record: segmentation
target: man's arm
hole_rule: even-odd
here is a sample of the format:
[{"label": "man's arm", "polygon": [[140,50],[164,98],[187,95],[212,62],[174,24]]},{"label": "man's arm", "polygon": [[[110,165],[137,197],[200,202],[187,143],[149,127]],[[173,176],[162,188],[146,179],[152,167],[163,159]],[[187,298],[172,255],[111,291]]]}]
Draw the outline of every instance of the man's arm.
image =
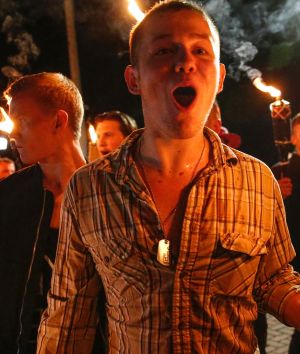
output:
[{"label": "man's arm", "polygon": [[295,256],[295,252],[292,245],[289,234],[285,218],[285,211],[280,190],[277,183],[274,183],[275,199],[274,209],[275,213],[272,237],[269,244],[269,252],[262,258],[259,271],[257,276],[257,280],[255,292],[255,298],[262,309],[270,313],[276,317],[282,322],[288,325],[299,327],[300,313],[299,297],[300,293],[300,275],[292,270],[294,269],[289,264]]},{"label": "man's arm", "polygon": [[82,241],[81,236],[81,232],[76,213],[75,205],[70,187],[69,186],[63,207],[59,241],[54,269],[51,284],[51,289],[48,295],[48,308],[43,315],[39,329],[37,353],[62,353],[85,354],[91,353],[93,347],[95,332],[97,324],[97,298],[100,286],[100,280],[94,266],[92,258]]},{"label": "man's arm", "polygon": [[292,327],[295,327],[299,332],[300,330],[300,285],[299,288],[297,292],[288,297],[284,303],[283,312],[283,316],[284,322],[288,325]]}]

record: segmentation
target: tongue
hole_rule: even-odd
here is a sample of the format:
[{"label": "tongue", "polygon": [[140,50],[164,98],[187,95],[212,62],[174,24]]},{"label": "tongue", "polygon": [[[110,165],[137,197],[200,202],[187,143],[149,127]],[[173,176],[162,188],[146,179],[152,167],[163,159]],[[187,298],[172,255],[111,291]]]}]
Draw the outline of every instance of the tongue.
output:
[{"label": "tongue", "polygon": [[174,96],[176,100],[180,105],[184,107],[188,107],[193,101],[195,97],[195,90],[191,87],[180,87],[182,88],[177,88],[174,92]]}]

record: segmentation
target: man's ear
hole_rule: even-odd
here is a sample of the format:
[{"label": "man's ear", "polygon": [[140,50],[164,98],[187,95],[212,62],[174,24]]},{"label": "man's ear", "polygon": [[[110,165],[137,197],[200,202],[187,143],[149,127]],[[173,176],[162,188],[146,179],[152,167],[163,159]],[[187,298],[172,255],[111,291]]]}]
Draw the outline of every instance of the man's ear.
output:
[{"label": "man's ear", "polygon": [[220,69],[219,82],[218,89],[217,93],[221,92],[223,89],[223,84],[225,79],[226,73],[226,69],[224,64],[222,63],[220,63]]},{"label": "man's ear", "polygon": [[68,125],[68,113],[64,110],[58,110],[56,113],[55,129],[61,131],[65,129]]},{"label": "man's ear", "polygon": [[136,67],[131,65],[128,65],[125,70],[124,75],[125,79],[129,92],[135,95],[139,95],[140,93],[139,82],[138,77],[138,73]]}]

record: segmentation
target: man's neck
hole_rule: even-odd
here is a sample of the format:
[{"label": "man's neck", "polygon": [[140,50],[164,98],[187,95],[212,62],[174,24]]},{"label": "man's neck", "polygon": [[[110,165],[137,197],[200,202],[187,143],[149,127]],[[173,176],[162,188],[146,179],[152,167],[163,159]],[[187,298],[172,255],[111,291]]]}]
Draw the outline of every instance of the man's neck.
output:
[{"label": "man's neck", "polygon": [[44,187],[49,190],[55,195],[63,193],[73,173],[79,168],[85,164],[85,160],[79,144],[76,143],[71,146],[61,147],[61,151],[54,157],[49,161],[44,162],[40,162],[40,166],[43,172],[44,177],[43,180]]},{"label": "man's neck", "polygon": [[202,166],[205,160],[207,164],[208,156],[208,150],[206,148],[202,157],[201,154],[205,145],[205,140],[204,135],[200,135],[186,139],[171,139],[153,138],[145,133],[141,138],[137,150],[137,154],[144,162],[148,167],[156,169],[164,176],[176,175],[180,171],[191,167],[197,163],[199,159],[204,161],[200,161]]}]

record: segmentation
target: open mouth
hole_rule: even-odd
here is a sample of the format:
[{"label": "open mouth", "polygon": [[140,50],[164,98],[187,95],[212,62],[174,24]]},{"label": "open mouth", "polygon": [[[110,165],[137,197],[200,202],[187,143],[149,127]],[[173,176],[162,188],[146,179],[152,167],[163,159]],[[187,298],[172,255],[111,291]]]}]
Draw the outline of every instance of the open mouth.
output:
[{"label": "open mouth", "polygon": [[186,108],[191,105],[194,100],[196,96],[196,92],[194,88],[189,86],[185,87],[179,87],[174,90],[173,95],[177,103],[181,106]]},{"label": "open mouth", "polygon": [[102,150],[100,152],[102,155],[106,155],[111,152],[108,150]]}]

